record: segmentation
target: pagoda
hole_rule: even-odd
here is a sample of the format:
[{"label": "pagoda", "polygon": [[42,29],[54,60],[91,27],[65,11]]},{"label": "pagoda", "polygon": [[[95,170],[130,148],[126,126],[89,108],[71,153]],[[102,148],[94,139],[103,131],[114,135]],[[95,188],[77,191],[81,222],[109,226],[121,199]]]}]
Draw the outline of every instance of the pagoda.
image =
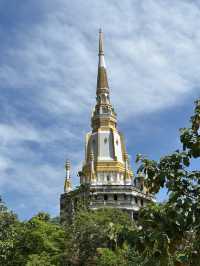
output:
[{"label": "pagoda", "polygon": [[103,34],[101,30],[99,32],[99,50],[98,57],[99,57],[98,68],[96,94],[96,104],[91,117],[91,132],[86,134],[85,151],[85,159],[81,170],[78,174],[80,178],[80,186],[73,190],[72,187],[72,182],[70,174],[70,162],[66,161],[66,175],[64,188],[64,192],[61,196],[60,201],[60,209],[61,221],[70,221],[77,207],[78,202],[81,201],[91,209],[108,208],[117,208],[127,212],[132,219],[136,218],[140,207],[153,200],[152,196],[148,193],[140,179],[135,177],[131,168],[124,140],[122,133],[118,131],[117,124],[117,116],[110,100],[110,93],[107,74],[104,53]]}]

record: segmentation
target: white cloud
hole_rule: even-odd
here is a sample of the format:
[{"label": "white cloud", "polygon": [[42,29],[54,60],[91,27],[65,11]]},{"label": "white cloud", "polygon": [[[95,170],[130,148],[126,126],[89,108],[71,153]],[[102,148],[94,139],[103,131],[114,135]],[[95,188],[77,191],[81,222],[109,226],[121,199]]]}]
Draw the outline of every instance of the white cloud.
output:
[{"label": "white cloud", "polygon": [[[142,114],[146,112],[159,110],[179,103],[192,92],[200,81],[199,75],[200,67],[198,63],[200,58],[199,48],[200,38],[200,18],[200,12],[195,2],[188,3],[175,1],[175,3],[158,1],[124,1],[122,5],[115,1],[96,3],[90,1],[80,2],[70,6],[66,1],[58,1],[59,5],[56,10],[53,4],[53,11],[48,5],[48,15],[42,23],[30,26],[32,30],[21,32],[21,43],[16,50],[8,47],[8,52],[15,60],[16,64],[4,66],[1,72],[6,86],[13,86],[34,88],[39,105],[52,112],[76,114],[80,117],[80,113],[87,113],[94,101],[97,59],[97,29],[99,25],[103,24],[106,36],[106,55],[109,68],[112,97],[117,106],[118,112],[123,110],[123,118],[133,114]],[[84,23],[86,19],[91,23]],[[124,111],[126,105],[126,113]]]}]

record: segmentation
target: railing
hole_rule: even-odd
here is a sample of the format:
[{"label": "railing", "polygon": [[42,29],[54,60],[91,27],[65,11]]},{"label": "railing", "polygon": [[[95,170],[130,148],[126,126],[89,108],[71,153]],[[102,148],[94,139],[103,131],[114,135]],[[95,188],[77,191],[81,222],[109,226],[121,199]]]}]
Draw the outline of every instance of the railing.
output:
[{"label": "railing", "polygon": [[138,196],[142,196],[140,197],[145,198],[151,200],[153,199],[153,196],[149,194],[144,193],[144,192],[139,190],[133,186],[131,185],[103,185],[99,186],[98,185],[94,186],[91,186],[90,188],[90,192],[95,195],[96,193],[100,194],[98,193],[113,193],[114,190],[115,192],[115,194],[120,194],[124,193],[124,194],[128,193],[129,195],[133,193],[137,195]]},{"label": "railing", "polygon": [[114,201],[92,201],[94,202],[90,202],[90,206],[95,208],[96,207],[120,207],[130,209],[139,210],[139,208],[135,203],[131,202]]}]

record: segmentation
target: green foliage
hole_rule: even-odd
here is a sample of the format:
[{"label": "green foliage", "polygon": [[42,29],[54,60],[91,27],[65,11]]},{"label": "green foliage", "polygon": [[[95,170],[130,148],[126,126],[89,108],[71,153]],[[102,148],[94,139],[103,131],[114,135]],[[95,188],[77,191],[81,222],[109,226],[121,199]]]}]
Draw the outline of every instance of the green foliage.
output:
[{"label": "green foliage", "polygon": [[19,223],[16,216],[12,213],[7,211],[7,209],[3,208],[0,212],[0,265],[13,265],[9,262],[12,261],[12,258],[14,251],[16,240],[17,234],[18,236],[18,229]]},{"label": "green foliage", "polygon": [[64,229],[59,225],[51,222],[50,216],[45,213],[40,213],[36,216],[26,222],[20,222],[12,212],[4,211],[0,213],[0,265],[9,266],[37,265],[62,265],[64,249]]},{"label": "green foliage", "polygon": [[145,259],[144,257],[140,255],[140,253],[135,250],[136,249],[130,247],[127,243],[125,243],[120,247],[119,247],[114,250],[112,250],[108,248],[101,248],[97,249],[98,256],[97,257],[96,264],[94,265],[103,266],[143,266],[145,261]]},{"label": "green foliage", "polygon": [[47,253],[43,252],[42,253],[38,255],[39,254],[34,254],[29,256],[27,261],[26,266],[54,266],[56,265],[51,263],[51,259],[49,255]]},{"label": "green foliage", "polygon": [[160,265],[200,265],[198,261],[200,254],[199,230],[200,218],[200,171],[196,170],[191,170],[191,161],[200,157],[200,100],[196,100],[195,114],[191,118],[191,127],[182,129],[181,130],[180,140],[183,145],[182,150],[178,150],[171,154],[163,157],[158,162],[148,159],[142,155],[138,155],[136,160],[140,165],[138,169],[138,174],[142,175],[149,192],[153,193],[157,193],[162,186],[168,188],[169,197],[168,202],[161,204],[152,204],[141,210],[138,223],[140,231],[133,232],[129,242],[133,245],[148,259],[147,264]]},{"label": "green foliage", "polygon": [[23,255],[26,261],[30,255],[35,254],[39,255],[38,260],[41,255],[43,259],[44,251],[50,258],[51,262],[56,265],[60,265],[59,263],[62,257],[62,252],[64,249],[64,231],[61,226],[51,222],[48,214],[44,213],[39,213],[39,214],[23,224],[21,233],[18,237],[18,253]]},{"label": "green foliage", "polygon": [[200,131],[199,133],[200,125],[200,99],[199,99],[194,103],[196,104],[194,114],[191,118],[191,127],[189,128],[183,128],[179,131],[181,131],[181,134],[180,139],[183,145],[183,149],[188,151],[188,154],[193,157],[195,158],[200,157]]},{"label": "green foliage", "polygon": [[106,248],[98,248],[97,251],[97,253],[99,256],[96,261],[96,265],[101,266],[114,266],[118,265],[119,266],[123,266],[127,265],[125,259],[124,253],[125,253],[123,249],[119,248],[117,250],[113,251],[112,249]]},{"label": "green foliage", "polygon": [[73,222],[67,229],[66,250],[66,259],[69,265],[93,265],[94,262],[99,253],[98,254],[97,250],[102,250],[99,248],[109,248],[110,250],[114,250],[122,245],[123,241],[122,234],[123,231],[134,226],[127,214],[115,209],[99,209],[101,210],[94,211],[84,210],[77,213]]}]

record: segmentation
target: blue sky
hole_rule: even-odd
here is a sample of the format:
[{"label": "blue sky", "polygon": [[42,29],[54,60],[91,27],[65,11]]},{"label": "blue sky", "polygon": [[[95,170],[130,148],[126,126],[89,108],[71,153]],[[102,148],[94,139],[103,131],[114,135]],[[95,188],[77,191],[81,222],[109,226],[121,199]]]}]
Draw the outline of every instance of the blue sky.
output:
[{"label": "blue sky", "polygon": [[[0,0],[0,113],[0,193],[10,209],[18,213],[21,219],[26,219],[42,210],[47,211],[56,216],[59,211],[59,196],[62,191],[65,173],[63,164],[68,157],[72,162],[74,184],[78,184],[77,171],[83,162],[85,133],[90,130],[90,117],[95,101],[97,66],[98,29],[101,25],[105,34],[105,51],[112,102],[118,115],[118,127],[124,133],[133,168],[137,169],[134,161],[136,153],[144,153],[154,160],[179,148],[178,129],[188,125],[188,119],[192,113],[194,100],[199,97],[200,87],[200,5],[197,1],[127,0],[121,1],[113,0],[107,1],[77,0],[73,1],[59,0],[39,0],[13,1]],[[159,199],[163,199],[165,193],[160,193]],[[195,161],[194,166],[198,167],[199,162]]]}]

